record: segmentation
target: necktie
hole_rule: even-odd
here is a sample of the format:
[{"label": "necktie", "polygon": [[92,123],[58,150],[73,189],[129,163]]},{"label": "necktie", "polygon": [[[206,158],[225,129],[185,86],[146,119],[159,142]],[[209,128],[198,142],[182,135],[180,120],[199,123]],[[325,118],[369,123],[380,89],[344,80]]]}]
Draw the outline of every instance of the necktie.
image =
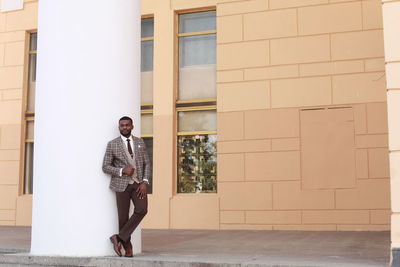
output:
[{"label": "necktie", "polygon": [[128,151],[132,158],[133,158],[133,153],[132,148],[130,144],[130,139],[127,139],[127,143]]}]

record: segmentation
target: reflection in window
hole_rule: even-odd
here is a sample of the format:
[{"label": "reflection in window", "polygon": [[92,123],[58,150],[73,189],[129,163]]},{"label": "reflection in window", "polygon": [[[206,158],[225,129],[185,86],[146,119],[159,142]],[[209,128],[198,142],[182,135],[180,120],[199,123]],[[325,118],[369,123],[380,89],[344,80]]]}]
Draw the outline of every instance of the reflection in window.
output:
[{"label": "reflection in window", "polygon": [[178,136],[178,152],[179,156],[178,161],[178,193],[215,193],[217,189],[216,174],[217,163],[216,162],[216,135],[210,135],[207,134],[203,135],[196,135]]},{"label": "reflection in window", "polygon": [[[144,137],[142,138],[146,146],[147,153],[148,153],[151,164],[153,164],[153,138],[151,137]],[[149,185],[147,188],[147,192],[148,194],[152,194],[153,190],[153,174],[152,171],[149,180]]]},{"label": "reflection in window", "polygon": [[[148,154],[150,161],[152,169],[153,167],[153,115],[150,113],[146,114],[142,114],[141,117],[141,136],[146,146],[146,150]],[[153,172],[151,169],[151,174],[149,178],[148,194],[151,194],[153,190],[153,182],[152,184],[153,178]]]},{"label": "reflection in window", "polygon": [[178,193],[215,193],[217,189],[216,174],[217,165],[216,142],[216,110],[203,110],[201,111],[182,111],[178,112]]}]

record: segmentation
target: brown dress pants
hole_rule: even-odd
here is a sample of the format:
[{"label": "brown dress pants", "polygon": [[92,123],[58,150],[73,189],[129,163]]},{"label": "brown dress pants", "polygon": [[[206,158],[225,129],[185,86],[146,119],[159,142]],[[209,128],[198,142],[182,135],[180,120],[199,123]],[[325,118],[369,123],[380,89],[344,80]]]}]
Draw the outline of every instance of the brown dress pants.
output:
[{"label": "brown dress pants", "polygon": [[[124,248],[132,248],[132,245],[130,241],[131,235],[136,228],[147,213],[148,202],[147,197],[140,199],[139,198],[136,191],[139,186],[139,184],[135,182],[134,184],[128,184],[128,185],[124,192],[116,192],[117,207],[118,211],[119,228],[119,232],[118,236],[122,239]],[[129,209],[131,199],[134,205],[134,212],[129,219]]]}]

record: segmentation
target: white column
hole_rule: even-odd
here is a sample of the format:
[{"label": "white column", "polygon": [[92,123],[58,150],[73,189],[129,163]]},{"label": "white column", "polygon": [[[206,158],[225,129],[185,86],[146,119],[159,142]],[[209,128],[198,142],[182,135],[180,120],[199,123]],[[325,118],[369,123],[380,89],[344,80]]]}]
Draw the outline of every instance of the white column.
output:
[{"label": "white column", "polygon": [[[118,226],[115,193],[108,188],[110,177],[102,172],[102,161],[107,142],[118,136],[118,119],[124,115],[133,116],[135,128],[134,133],[137,137],[140,132],[140,0],[39,0],[37,83],[36,104],[32,239],[31,253],[36,254],[76,256],[90,256],[115,255],[108,237],[117,232]],[[133,243],[135,254],[141,251],[140,232]]]},{"label": "white column", "polygon": [[391,198],[391,207],[392,211],[391,220],[391,230],[392,266],[400,266],[400,77],[400,36],[399,32],[400,26],[400,2],[394,1],[382,0],[382,4],[384,31],[385,63],[386,69],[387,93],[388,115],[389,151],[390,166]]}]

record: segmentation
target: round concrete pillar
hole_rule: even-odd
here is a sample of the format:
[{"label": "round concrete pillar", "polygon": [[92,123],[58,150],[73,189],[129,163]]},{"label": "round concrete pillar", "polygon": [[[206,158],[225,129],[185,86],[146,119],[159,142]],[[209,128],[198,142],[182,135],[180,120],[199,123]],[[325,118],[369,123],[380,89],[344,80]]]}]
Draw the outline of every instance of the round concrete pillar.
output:
[{"label": "round concrete pillar", "polygon": [[385,63],[386,72],[387,94],[388,116],[389,155],[390,163],[391,202],[391,230],[392,266],[400,266],[400,124],[399,120],[400,108],[400,49],[400,37],[399,33],[400,23],[400,2],[396,1],[388,1],[382,0],[382,8],[384,35]]},{"label": "round concrete pillar", "polygon": [[[107,142],[118,136],[118,119],[124,115],[132,116],[135,124],[134,135],[139,136],[140,130],[140,0],[39,0],[37,81],[35,127],[34,179],[33,200],[32,239],[31,253],[38,255],[94,256],[115,255],[108,237],[118,231],[118,221],[116,207],[115,193],[108,188],[110,177],[102,172],[102,162]],[[141,252],[140,229],[133,238],[134,252]]]}]

